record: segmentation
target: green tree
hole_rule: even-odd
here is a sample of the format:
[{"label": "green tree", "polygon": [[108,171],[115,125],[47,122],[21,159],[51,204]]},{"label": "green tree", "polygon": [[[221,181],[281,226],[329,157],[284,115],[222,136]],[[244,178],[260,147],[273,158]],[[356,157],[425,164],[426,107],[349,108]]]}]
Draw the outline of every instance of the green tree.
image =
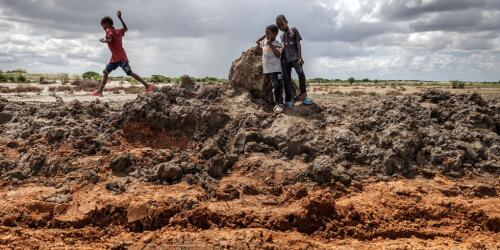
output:
[{"label": "green tree", "polygon": [[82,74],[82,78],[88,80],[99,80],[101,78],[100,74],[96,73],[98,72],[89,71],[87,72],[86,72]]},{"label": "green tree", "polygon": [[457,80],[453,81],[451,81],[452,85],[452,88],[457,89],[461,89],[465,88],[465,83]]},{"label": "green tree", "polygon": [[354,77],[350,77],[347,81],[351,84],[352,84],[356,81]]},{"label": "green tree", "polygon": [[19,74],[18,79],[17,77],[17,82],[21,83],[25,83],[27,80],[25,75],[23,74]]},{"label": "green tree", "polygon": [[167,78],[165,76],[161,75],[152,75],[151,80],[151,82],[156,83],[160,83],[167,82]]}]

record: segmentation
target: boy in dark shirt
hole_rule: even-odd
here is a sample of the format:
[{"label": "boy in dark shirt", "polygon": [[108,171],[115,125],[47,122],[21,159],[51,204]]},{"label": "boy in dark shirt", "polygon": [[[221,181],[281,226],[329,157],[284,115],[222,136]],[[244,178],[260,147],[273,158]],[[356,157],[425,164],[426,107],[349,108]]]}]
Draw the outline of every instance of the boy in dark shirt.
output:
[{"label": "boy in dark shirt", "polygon": [[103,77],[100,89],[91,94],[94,96],[101,97],[103,96],[103,91],[108,79],[108,76],[111,72],[119,67],[121,67],[127,75],[132,77],[140,82],[144,85],[146,93],[151,93],[154,89],[154,85],[147,84],[141,77],[136,74],[132,72],[126,53],[122,45],[122,39],[128,29],[126,25],[121,16],[121,11],[117,11],[117,15],[122,24],[123,28],[121,29],[115,29],[113,26],[113,21],[110,17],[106,17],[102,18],[101,23],[102,28],[106,31],[106,38],[99,40],[103,43],[107,43],[110,50],[112,54],[110,61],[103,72]]},{"label": "boy in dark shirt", "polygon": [[[294,68],[299,78],[299,82],[300,94],[297,98],[304,103],[302,104],[309,105],[314,102],[309,98],[307,97],[306,82],[306,78],[302,66],[304,63],[302,56],[302,50],[300,41],[302,40],[301,36],[297,28],[293,27],[291,29],[288,25],[288,21],[284,15],[279,15],[276,19],[276,24],[280,30],[284,32],[281,37],[281,42],[283,43],[284,49],[281,57],[283,74],[285,83],[285,88],[292,85],[292,80],[291,76],[292,68]],[[289,107],[293,106],[292,100],[286,100],[286,105]]]}]

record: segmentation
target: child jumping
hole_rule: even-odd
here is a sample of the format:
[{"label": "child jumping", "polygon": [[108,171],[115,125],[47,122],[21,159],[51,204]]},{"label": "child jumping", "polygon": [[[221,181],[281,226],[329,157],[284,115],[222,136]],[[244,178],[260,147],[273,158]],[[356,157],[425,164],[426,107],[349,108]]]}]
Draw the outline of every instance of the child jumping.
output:
[{"label": "child jumping", "polygon": [[[284,32],[281,37],[281,42],[283,43],[284,49],[281,58],[285,87],[285,89],[287,85],[291,87],[292,83],[292,79],[291,75],[292,71],[292,68],[294,68],[299,78],[299,82],[300,94],[297,98],[301,101],[306,105],[310,105],[314,102],[309,98],[307,97],[306,82],[306,78],[302,67],[304,63],[302,56],[301,40],[302,40],[301,36],[297,28],[293,27],[291,29],[288,25],[288,21],[284,15],[278,15],[276,19],[276,24],[280,30]],[[293,107],[293,104],[292,100],[286,100],[287,107]]]},{"label": "child jumping", "polygon": [[[281,55],[282,47],[281,43],[275,40],[277,36],[279,31],[277,25],[271,25],[266,28],[265,33],[266,34],[257,40],[257,44],[263,50],[263,54],[262,58],[264,74],[271,80],[273,87],[274,96],[275,100],[275,106],[273,110],[276,113],[282,113],[284,110],[283,93],[283,89],[284,85],[283,78],[281,62]],[[291,98],[291,88],[289,92],[285,88],[286,96]]]},{"label": "child jumping", "polygon": [[117,11],[117,15],[122,24],[123,28],[121,29],[115,29],[113,26],[113,20],[108,16],[102,18],[101,23],[102,28],[106,31],[106,37],[100,40],[103,43],[107,43],[110,50],[112,54],[110,61],[103,72],[103,78],[99,89],[91,94],[94,96],[102,97],[104,89],[108,79],[108,75],[114,70],[120,67],[127,75],[132,77],[143,84],[145,88],[145,93],[151,93],[154,89],[154,85],[147,84],[141,77],[136,74],[132,72],[126,53],[122,45],[122,39],[128,29],[128,28],[121,16],[121,11]]}]

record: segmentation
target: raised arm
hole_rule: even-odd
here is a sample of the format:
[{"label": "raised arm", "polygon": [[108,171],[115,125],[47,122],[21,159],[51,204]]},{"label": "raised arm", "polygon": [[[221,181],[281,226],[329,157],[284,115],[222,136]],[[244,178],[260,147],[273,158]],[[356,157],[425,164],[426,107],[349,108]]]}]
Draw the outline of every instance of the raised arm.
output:
[{"label": "raised arm", "polygon": [[256,42],[259,47],[260,47],[260,42],[266,38],[266,35],[263,35],[263,36],[259,38]]},{"label": "raised arm", "polygon": [[122,18],[122,14],[121,11],[118,10],[117,13],[117,15],[122,24],[123,28],[125,32],[128,31],[128,28],[126,24]]}]

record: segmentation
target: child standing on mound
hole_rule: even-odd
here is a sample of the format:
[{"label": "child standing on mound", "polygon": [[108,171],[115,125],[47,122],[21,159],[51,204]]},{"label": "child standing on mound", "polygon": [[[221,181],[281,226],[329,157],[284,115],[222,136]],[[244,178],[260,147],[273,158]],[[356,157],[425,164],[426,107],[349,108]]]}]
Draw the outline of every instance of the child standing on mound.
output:
[{"label": "child standing on mound", "polygon": [[[281,43],[275,40],[277,36],[279,31],[277,25],[269,25],[265,31],[266,35],[258,39],[257,43],[261,49],[262,47],[263,53],[262,58],[264,74],[268,76],[272,83],[276,105],[273,109],[275,113],[282,113],[284,110],[283,94],[283,90],[284,84],[280,57],[281,57],[282,46]],[[285,88],[287,98],[291,98],[291,91]]]},{"label": "child standing on mound", "polygon": [[103,97],[103,91],[108,79],[108,75],[114,70],[120,67],[127,75],[132,77],[140,82],[144,85],[146,93],[151,93],[154,89],[154,85],[147,84],[141,77],[136,74],[132,72],[126,53],[122,45],[122,39],[128,29],[126,25],[121,16],[121,11],[117,11],[117,15],[122,24],[123,28],[121,29],[115,29],[113,26],[113,20],[107,16],[101,19],[101,24],[102,28],[106,31],[106,37],[100,40],[103,43],[107,43],[110,50],[112,54],[110,61],[103,72],[103,77],[100,89],[91,94],[94,96]]},{"label": "child standing on mound", "polygon": [[[304,73],[303,68],[304,61],[302,57],[302,53],[301,42],[302,38],[297,28],[293,27],[291,29],[288,25],[288,21],[284,15],[279,15],[276,19],[276,24],[283,33],[281,37],[281,42],[283,43],[284,49],[281,57],[285,86],[289,85],[290,87],[292,84],[292,77],[291,79],[292,68],[295,70],[299,78],[299,82],[300,94],[298,98],[303,104],[308,105],[313,104],[313,101],[307,97],[306,82],[306,78]],[[293,106],[293,102],[288,100],[286,104],[289,107]]]}]

